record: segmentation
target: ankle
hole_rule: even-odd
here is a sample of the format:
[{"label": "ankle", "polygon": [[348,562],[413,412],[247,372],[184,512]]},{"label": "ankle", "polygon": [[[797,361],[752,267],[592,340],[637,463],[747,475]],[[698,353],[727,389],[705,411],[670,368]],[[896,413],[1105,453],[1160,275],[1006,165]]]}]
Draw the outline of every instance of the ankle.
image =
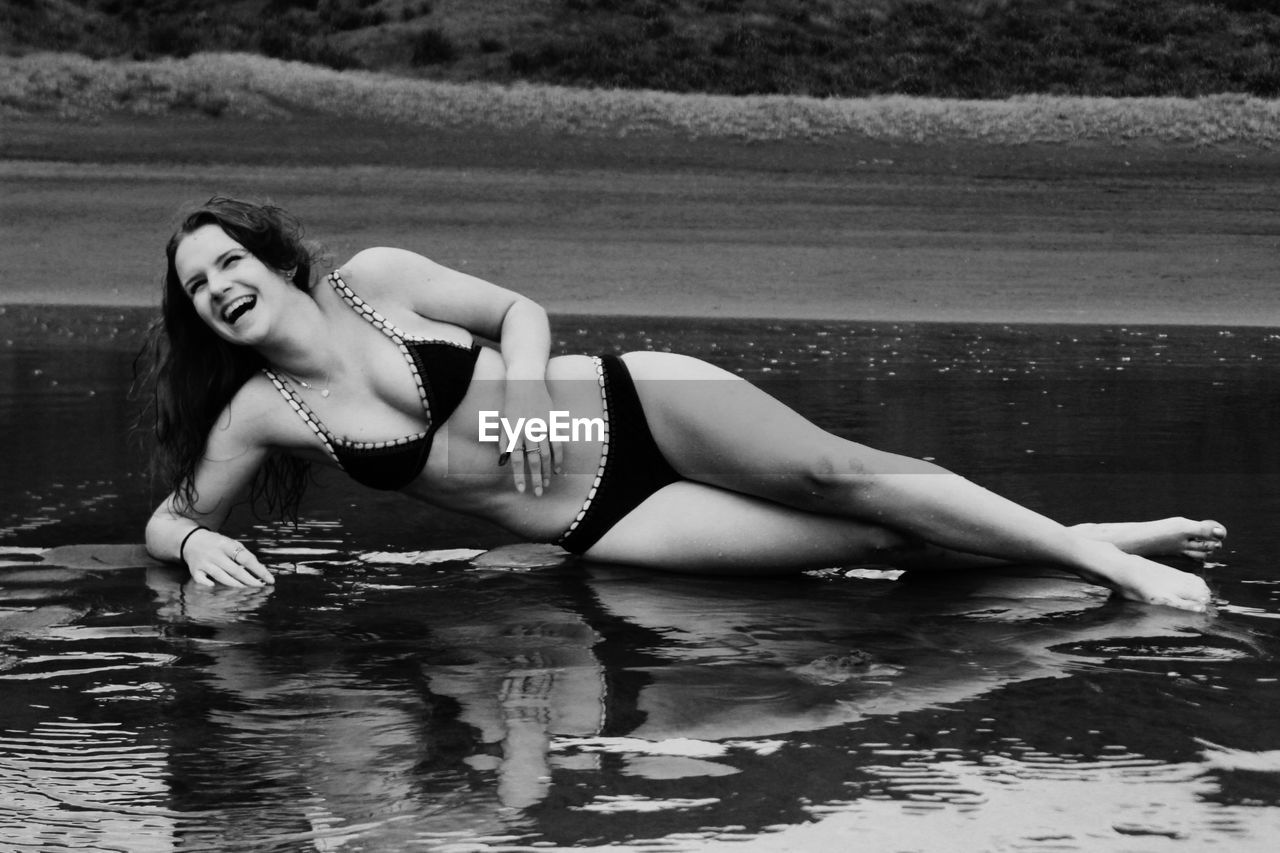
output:
[{"label": "ankle", "polygon": [[1087,580],[1109,582],[1114,581],[1116,572],[1120,570],[1120,562],[1125,556],[1124,552],[1114,544],[1100,540],[1081,537],[1073,549],[1073,561],[1068,567]]}]

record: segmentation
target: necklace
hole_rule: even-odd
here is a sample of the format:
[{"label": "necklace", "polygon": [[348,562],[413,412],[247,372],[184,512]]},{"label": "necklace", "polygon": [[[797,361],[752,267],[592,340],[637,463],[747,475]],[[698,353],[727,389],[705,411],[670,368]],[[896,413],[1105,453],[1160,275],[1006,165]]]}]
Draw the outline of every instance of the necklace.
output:
[{"label": "necklace", "polygon": [[[312,383],[303,380],[290,373],[282,371],[290,380],[308,391],[316,390]],[[322,398],[328,398],[331,392],[329,386],[329,378],[327,373],[324,378],[323,387],[318,389]]]},{"label": "necklace", "polygon": [[[324,387],[318,390],[322,398],[328,398],[331,392],[328,387]],[[298,382],[302,387],[308,390],[312,390],[313,386],[311,384],[299,379]]]}]

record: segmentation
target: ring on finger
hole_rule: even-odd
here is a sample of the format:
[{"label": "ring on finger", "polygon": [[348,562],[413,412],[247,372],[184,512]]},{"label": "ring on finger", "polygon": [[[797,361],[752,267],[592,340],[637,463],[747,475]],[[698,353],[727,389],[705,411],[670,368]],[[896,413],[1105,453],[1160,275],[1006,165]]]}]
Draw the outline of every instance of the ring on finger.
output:
[{"label": "ring on finger", "polygon": [[245,549],[244,546],[238,546],[235,550],[231,556],[233,562],[239,564],[239,555],[246,550]]}]

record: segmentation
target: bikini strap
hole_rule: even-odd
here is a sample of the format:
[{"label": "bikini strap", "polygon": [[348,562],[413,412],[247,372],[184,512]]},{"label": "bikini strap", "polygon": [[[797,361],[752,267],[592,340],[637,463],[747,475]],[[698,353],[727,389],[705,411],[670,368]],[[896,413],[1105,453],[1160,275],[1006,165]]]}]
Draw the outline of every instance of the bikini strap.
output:
[{"label": "bikini strap", "polygon": [[336,453],[329,435],[313,412],[290,385],[286,384],[278,374],[270,368],[263,368],[263,372],[302,420],[315,434],[323,444],[329,456],[342,468],[342,464]]},{"label": "bikini strap", "polygon": [[[428,425],[433,424],[431,402],[423,375],[423,367],[410,349],[407,337],[400,329],[384,317],[357,294],[344,282],[339,272],[335,270],[329,274],[328,279],[332,286],[342,299],[360,316],[382,332],[394,342],[409,365],[411,374],[414,380]],[[414,338],[414,343],[432,343]]]},{"label": "bikini strap", "polygon": [[342,299],[359,315],[390,338],[403,346],[403,342],[407,336],[397,327],[366,302],[347,285],[338,271],[334,270],[328,276],[329,282]]}]

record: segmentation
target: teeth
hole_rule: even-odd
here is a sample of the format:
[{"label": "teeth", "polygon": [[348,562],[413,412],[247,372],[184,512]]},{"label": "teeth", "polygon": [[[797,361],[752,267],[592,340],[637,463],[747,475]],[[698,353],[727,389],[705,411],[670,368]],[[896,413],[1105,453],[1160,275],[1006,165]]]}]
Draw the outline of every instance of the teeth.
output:
[{"label": "teeth", "polygon": [[222,314],[224,321],[233,324],[238,320],[240,316],[252,307],[257,300],[251,296],[243,296],[231,302],[223,309]]}]

